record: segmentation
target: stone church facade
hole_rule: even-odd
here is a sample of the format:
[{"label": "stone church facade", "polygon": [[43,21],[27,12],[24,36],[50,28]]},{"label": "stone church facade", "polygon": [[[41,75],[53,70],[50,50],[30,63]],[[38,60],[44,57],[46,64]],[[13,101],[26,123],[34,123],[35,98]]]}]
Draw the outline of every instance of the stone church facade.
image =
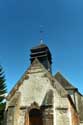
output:
[{"label": "stone church facade", "polygon": [[83,97],[79,92],[77,88],[76,88],[72,85],[63,77],[61,73],[57,72],[54,77],[52,74],[52,68],[51,70],[52,61],[51,54],[49,48],[44,44],[39,44],[41,45],[32,48],[30,57],[31,63],[29,67],[18,82],[16,84],[7,97],[7,101],[6,105],[4,121],[4,125],[83,125]]}]

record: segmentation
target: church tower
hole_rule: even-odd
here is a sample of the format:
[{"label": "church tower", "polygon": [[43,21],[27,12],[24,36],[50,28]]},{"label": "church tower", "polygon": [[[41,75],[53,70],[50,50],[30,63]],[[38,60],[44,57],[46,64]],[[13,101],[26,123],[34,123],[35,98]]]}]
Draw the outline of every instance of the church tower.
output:
[{"label": "church tower", "polygon": [[31,65],[35,58],[36,58],[40,61],[41,65],[42,63],[46,69],[51,72],[52,59],[51,54],[49,49],[45,44],[41,43],[41,44],[37,46],[32,48],[31,51],[30,57],[31,63]]}]

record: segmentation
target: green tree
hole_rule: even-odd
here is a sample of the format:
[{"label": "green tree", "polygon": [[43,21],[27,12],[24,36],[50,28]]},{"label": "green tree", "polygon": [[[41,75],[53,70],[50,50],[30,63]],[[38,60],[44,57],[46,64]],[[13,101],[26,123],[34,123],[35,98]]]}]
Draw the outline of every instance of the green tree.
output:
[{"label": "green tree", "polygon": [[5,107],[5,102],[4,101],[6,92],[7,92],[5,80],[5,78],[2,66],[0,64],[0,125],[1,125],[1,124],[3,120],[4,111]]}]

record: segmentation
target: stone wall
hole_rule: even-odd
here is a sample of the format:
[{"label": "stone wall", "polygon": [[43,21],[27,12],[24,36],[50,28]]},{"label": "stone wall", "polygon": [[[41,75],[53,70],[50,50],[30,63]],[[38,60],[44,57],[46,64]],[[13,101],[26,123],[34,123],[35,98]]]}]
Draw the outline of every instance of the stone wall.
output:
[{"label": "stone wall", "polygon": [[73,125],[80,125],[79,115],[78,114],[76,110],[76,109],[71,101],[68,101],[68,113],[70,121],[70,124]]},{"label": "stone wall", "polygon": [[15,107],[14,106],[10,106],[7,111],[7,122],[6,120],[7,123],[5,124],[10,125],[14,125],[14,119]]},{"label": "stone wall", "polygon": [[83,122],[83,96],[81,95],[79,95],[81,94],[77,92],[75,93],[76,103],[76,107],[79,115],[80,121],[81,122]]},{"label": "stone wall", "polygon": [[54,117],[53,115],[54,119],[54,125],[70,125],[70,122],[69,124],[70,120],[69,122],[68,111],[68,101],[67,97],[61,97],[57,92],[56,90],[54,93],[54,105],[53,103],[54,111]]},{"label": "stone wall", "polygon": [[80,125],[80,122],[79,117],[73,102],[71,99],[71,98],[66,97],[68,96],[63,97],[59,96],[61,95],[55,94],[54,101],[54,125]]},{"label": "stone wall", "polygon": [[83,125],[83,122],[80,122],[80,125]]},{"label": "stone wall", "polygon": [[42,113],[43,114],[42,119],[43,121],[43,125],[54,125],[53,122],[53,108],[51,107],[47,108],[45,108]]}]

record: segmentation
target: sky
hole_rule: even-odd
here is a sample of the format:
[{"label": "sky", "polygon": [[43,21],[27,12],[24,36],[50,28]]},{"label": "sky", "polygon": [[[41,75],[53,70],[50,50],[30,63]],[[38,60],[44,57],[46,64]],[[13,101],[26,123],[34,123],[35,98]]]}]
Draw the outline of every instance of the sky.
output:
[{"label": "sky", "polygon": [[49,48],[51,52],[52,56],[52,71],[54,76],[58,71],[62,73],[64,77],[68,80],[83,94],[83,0],[0,0],[0,64],[3,66],[5,74],[7,87],[8,91],[9,92],[16,83],[21,77],[26,70],[30,65],[29,57],[30,53],[30,48],[33,48],[32,47],[40,44],[41,35],[40,32],[40,27],[42,24],[43,30],[42,39],[44,40],[44,44],[46,44]]}]

